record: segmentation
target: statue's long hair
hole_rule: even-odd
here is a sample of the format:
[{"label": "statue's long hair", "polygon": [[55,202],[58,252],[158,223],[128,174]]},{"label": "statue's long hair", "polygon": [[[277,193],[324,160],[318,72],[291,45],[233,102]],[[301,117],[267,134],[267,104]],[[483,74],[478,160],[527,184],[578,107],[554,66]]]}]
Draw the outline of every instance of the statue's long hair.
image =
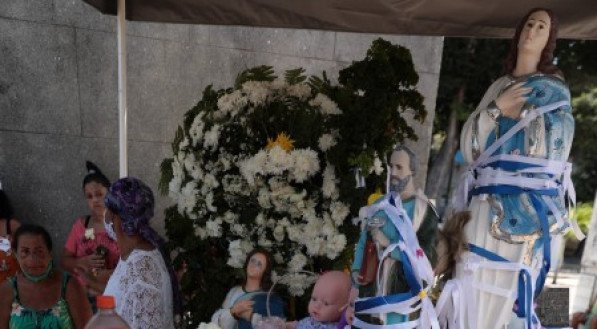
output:
[{"label": "statue's long hair", "polygon": [[454,214],[446,221],[443,227],[439,232],[439,243],[442,244],[445,250],[440,259],[435,270],[435,274],[445,274],[449,276],[453,276],[456,263],[459,261],[462,254],[467,249],[466,244],[466,237],[464,231],[464,227],[471,220],[471,215],[469,211],[462,211]]}]

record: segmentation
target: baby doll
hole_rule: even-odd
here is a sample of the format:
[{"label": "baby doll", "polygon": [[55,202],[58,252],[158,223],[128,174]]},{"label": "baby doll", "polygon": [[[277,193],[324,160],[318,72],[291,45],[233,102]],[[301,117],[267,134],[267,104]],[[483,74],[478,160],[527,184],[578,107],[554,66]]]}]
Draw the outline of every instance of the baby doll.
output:
[{"label": "baby doll", "polygon": [[289,323],[287,328],[300,329],[336,329],[338,323],[349,302],[351,287],[351,282],[350,278],[346,273],[339,271],[330,271],[321,275],[315,284],[308,307],[309,316],[297,322]]}]

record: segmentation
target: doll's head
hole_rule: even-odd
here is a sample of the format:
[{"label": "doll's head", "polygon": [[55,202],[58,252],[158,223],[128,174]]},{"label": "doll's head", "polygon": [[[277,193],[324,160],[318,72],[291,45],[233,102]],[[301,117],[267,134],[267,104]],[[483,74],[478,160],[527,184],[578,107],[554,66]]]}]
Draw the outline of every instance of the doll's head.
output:
[{"label": "doll's head", "polygon": [[339,320],[342,313],[349,300],[349,294],[351,287],[351,282],[349,277],[346,273],[339,271],[330,271],[321,275],[315,284],[308,307],[308,312],[313,319],[319,322],[335,322]]}]

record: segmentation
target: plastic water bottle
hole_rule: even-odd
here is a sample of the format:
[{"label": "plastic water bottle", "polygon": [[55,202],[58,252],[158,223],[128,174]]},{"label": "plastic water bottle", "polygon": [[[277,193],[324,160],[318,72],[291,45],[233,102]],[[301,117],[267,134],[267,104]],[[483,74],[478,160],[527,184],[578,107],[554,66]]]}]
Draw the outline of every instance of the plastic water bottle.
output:
[{"label": "plastic water bottle", "polygon": [[113,296],[100,295],[96,297],[98,311],[90,320],[85,327],[85,329],[131,329],[128,325],[115,311],[115,300]]}]

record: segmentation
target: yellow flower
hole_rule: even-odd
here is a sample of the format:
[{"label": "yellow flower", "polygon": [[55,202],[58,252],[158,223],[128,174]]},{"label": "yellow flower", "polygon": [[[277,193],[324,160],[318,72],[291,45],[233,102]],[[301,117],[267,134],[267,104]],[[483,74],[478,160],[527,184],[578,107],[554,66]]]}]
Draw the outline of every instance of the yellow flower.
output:
[{"label": "yellow flower", "polygon": [[294,149],[294,140],[290,139],[290,137],[284,133],[279,133],[274,141],[273,139],[269,138],[268,137],[266,149],[270,150],[276,146],[278,146],[282,149],[288,152],[289,152]]}]

